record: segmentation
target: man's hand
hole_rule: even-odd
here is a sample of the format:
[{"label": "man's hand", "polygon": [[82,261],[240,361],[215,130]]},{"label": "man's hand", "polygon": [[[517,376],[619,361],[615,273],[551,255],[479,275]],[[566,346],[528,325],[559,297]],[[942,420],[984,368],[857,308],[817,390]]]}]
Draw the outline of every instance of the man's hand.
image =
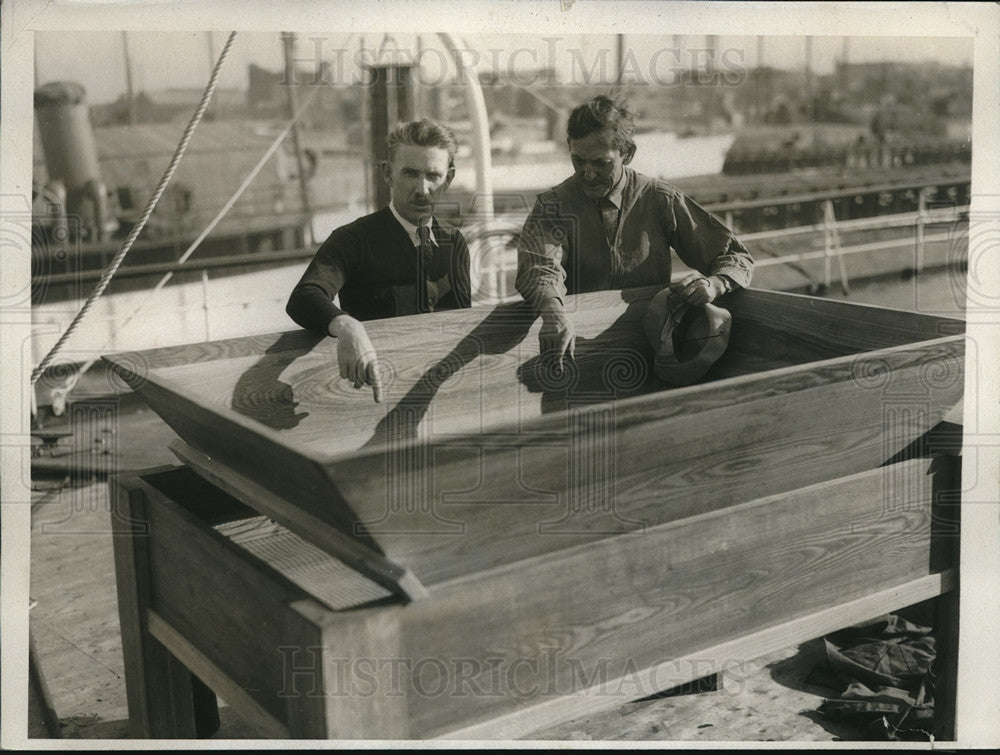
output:
[{"label": "man's hand", "polygon": [[727,288],[724,282],[717,276],[705,277],[699,273],[693,272],[669,286],[672,296],[678,296],[689,305],[698,306],[710,303],[723,294],[727,292]]},{"label": "man's hand", "polygon": [[382,389],[376,352],[362,324],[351,316],[343,314],[332,319],[327,331],[338,340],[337,354],[340,373],[341,377],[352,381],[356,390],[367,384],[372,387],[374,400],[381,403]]},{"label": "man's hand", "polygon": [[539,335],[540,352],[543,360],[548,359],[555,361],[560,371],[564,368],[564,355],[568,354],[571,361],[575,358],[575,333],[572,323],[567,315],[561,302],[553,298],[546,301],[541,307],[539,313],[542,319],[542,325]]}]

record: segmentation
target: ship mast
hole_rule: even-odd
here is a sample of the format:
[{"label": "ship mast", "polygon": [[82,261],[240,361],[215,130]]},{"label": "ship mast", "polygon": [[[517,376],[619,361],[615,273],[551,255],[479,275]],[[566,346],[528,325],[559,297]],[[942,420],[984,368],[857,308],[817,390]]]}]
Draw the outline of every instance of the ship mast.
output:
[{"label": "ship mast", "polygon": [[305,241],[309,246],[314,243],[312,227],[312,213],[308,187],[308,180],[305,174],[304,162],[301,146],[298,121],[295,116],[298,110],[296,92],[297,82],[295,78],[294,63],[294,48],[296,40],[296,34],[289,32],[282,32],[281,37],[284,47],[285,71],[285,81],[290,83],[285,87],[288,101],[288,116],[292,121],[291,133],[295,157],[303,211],[308,219],[307,227],[310,235]]},{"label": "ship mast", "polygon": [[123,54],[124,60],[127,94],[128,125],[132,126],[136,124],[136,110],[129,50],[127,35],[127,31],[122,31]]}]

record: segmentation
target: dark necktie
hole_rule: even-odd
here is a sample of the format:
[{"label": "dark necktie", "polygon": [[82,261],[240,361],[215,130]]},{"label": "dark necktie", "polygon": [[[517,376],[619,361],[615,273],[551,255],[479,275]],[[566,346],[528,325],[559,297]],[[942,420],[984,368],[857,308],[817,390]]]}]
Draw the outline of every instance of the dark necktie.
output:
[{"label": "dark necktie", "polygon": [[611,200],[605,197],[598,200],[598,204],[601,214],[606,238],[608,242],[609,246],[614,246],[619,218],[619,210]]},{"label": "dark necktie", "polygon": [[433,311],[439,297],[437,285],[432,280],[431,268],[433,257],[433,246],[430,240],[430,230],[429,225],[420,225],[417,229],[419,241],[420,266],[425,287],[426,300],[429,311]]}]

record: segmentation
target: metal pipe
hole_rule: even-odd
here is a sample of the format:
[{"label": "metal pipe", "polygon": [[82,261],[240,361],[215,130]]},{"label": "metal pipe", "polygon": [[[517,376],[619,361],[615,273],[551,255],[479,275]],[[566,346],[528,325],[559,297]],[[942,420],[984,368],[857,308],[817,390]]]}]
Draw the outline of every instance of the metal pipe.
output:
[{"label": "metal pipe", "polygon": [[620,89],[623,83],[624,59],[625,52],[624,41],[624,34],[620,33],[616,35],[617,47],[617,53],[616,57],[617,65],[617,69],[615,77],[615,86]]},{"label": "metal pipe", "polygon": [[[374,211],[373,197],[376,187],[373,183],[373,176],[372,161],[373,149],[371,137],[371,122],[368,98],[364,87],[360,87],[360,111],[362,134],[362,163],[365,176],[364,187],[364,205],[367,213]],[[366,51],[364,34],[359,37],[359,60],[364,60]]]},{"label": "metal pipe", "polygon": [[439,31],[439,36],[461,72],[468,88],[468,102],[474,142],[472,147],[475,158],[477,198],[479,202],[478,217],[482,222],[491,222],[494,214],[491,151],[488,116],[482,89],[475,70],[466,65],[461,55],[459,46],[453,34]]},{"label": "metal pipe", "polygon": [[281,36],[283,43],[285,63],[285,81],[290,83],[285,87],[287,93],[288,107],[288,117],[292,119],[291,132],[295,157],[303,211],[309,219],[307,226],[309,236],[306,242],[311,245],[314,241],[312,212],[308,186],[300,140],[296,91],[297,82],[295,78],[294,61],[294,47],[296,40],[296,34],[289,32],[282,32]]}]

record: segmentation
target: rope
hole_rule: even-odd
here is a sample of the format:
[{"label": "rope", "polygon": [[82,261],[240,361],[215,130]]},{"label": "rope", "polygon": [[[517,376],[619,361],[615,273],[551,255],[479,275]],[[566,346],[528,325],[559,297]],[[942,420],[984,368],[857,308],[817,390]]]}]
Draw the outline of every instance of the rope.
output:
[{"label": "rope", "polygon": [[[248,174],[232,196],[194,241],[189,246],[177,261],[177,264],[184,264],[240,198],[267,162],[289,134],[293,126],[301,117],[320,90],[315,88],[308,98],[299,108],[291,120],[279,134],[255,166]],[[129,324],[150,299],[144,296],[144,301],[115,326],[120,330]],[[148,293],[154,293],[164,287],[172,278],[175,273],[171,271],[165,274]],[[88,371],[91,366],[97,362],[97,358],[91,358],[80,367],[76,380]]]},{"label": "rope", "polygon": [[[301,117],[319,91],[318,87],[312,91],[306,102],[302,104],[292,118],[243,181],[234,194],[226,203],[208,225],[190,245],[177,261],[177,264],[184,264],[243,194],[267,162],[289,134],[293,126]],[[147,296],[130,314],[117,324],[118,329],[124,328],[142,309],[145,303],[149,301]],[[165,274],[148,293],[154,293],[164,287],[174,275],[174,270]],[[90,359],[80,370],[81,375],[98,360]]]},{"label": "rope", "polygon": [[[288,135],[293,127],[299,120],[319,91],[317,87],[297,110],[293,117],[279,134],[259,161],[247,176],[232,196],[208,225],[191,244],[178,260],[176,264],[183,264],[211,232],[243,194],[270,158]],[[174,272],[168,272],[152,290],[159,290],[173,276]]]},{"label": "rope", "polygon": [[94,290],[89,296],[67,329],[34,370],[31,376],[31,384],[34,385],[75,330],[97,299],[101,296],[147,222],[161,197],[187,147],[190,140],[207,107],[216,86],[221,67],[231,47],[236,35],[235,31],[231,32],[214,68],[201,100],[186,129],[167,168],[153,194],[150,198],[138,223],[133,228],[123,246],[102,275]]}]

